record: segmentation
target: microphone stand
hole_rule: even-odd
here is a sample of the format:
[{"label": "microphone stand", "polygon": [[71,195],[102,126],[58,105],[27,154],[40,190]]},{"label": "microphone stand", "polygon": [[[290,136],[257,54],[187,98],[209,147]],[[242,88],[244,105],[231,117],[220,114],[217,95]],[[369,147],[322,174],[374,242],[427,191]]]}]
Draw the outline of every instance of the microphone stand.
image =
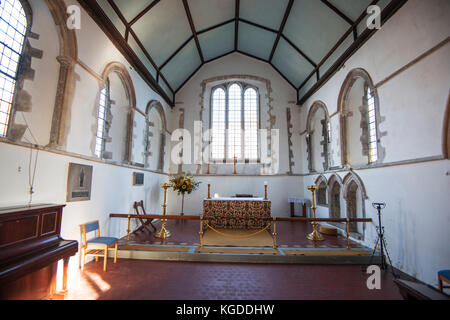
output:
[{"label": "microphone stand", "polygon": [[390,265],[391,271],[394,278],[395,279],[399,278],[394,272],[391,259],[389,253],[387,249],[386,241],[384,235],[384,226],[382,226],[381,215],[381,210],[386,208],[386,203],[373,203],[372,206],[377,210],[378,218],[378,227],[376,227],[377,231],[377,239],[372,255],[370,259],[369,265],[371,265],[377,249],[379,243],[380,244],[381,264],[380,266],[382,270],[387,270]]}]

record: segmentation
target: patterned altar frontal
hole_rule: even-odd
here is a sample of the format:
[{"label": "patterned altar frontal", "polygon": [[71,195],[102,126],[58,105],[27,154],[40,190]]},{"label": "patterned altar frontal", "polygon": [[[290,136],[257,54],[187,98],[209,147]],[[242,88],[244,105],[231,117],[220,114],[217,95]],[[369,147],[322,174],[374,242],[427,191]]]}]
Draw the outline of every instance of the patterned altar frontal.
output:
[{"label": "patterned altar frontal", "polygon": [[213,218],[207,222],[214,228],[239,229],[261,229],[266,227],[269,221],[265,220],[260,220],[260,218],[271,218],[271,202],[262,199],[252,198],[217,198],[215,199],[208,199],[204,200],[204,218]]}]

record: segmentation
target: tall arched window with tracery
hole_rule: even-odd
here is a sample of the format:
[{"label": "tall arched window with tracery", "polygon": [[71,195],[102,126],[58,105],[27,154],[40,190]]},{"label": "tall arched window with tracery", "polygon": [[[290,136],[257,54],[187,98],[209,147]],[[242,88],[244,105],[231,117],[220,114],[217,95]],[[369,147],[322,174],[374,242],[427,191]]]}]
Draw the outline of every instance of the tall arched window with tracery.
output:
[{"label": "tall arched window with tracery", "polygon": [[0,136],[4,138],[7,134],[11,116],[14,96],[16,89],[17,76],[23,52],[24,45],[28,24],[27,17],[20,1],[18,0],[4,0],[0,2]]},{"label": "tall arched window with tracery", "polygon": [[248,161],[257,161],[259,157],[258,131],[260,122],[259,117],[259,94],[257,89],[244,83],[239,83],[235,82],[222,85],[217,87],[212,90],[211,101],[211,118],[210,122],[211,130],[211,157],[213,161],[230,160],[235,158]]}]

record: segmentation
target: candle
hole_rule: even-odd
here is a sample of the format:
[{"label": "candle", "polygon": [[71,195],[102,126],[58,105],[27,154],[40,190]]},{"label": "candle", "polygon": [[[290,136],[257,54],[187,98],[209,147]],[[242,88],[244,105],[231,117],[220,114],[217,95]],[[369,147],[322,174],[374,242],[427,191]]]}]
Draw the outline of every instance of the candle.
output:
[{"label": "candle", "polygon": [[268,184],[267,180],[266,182],[265,180],[264,185],[267,186]]}]

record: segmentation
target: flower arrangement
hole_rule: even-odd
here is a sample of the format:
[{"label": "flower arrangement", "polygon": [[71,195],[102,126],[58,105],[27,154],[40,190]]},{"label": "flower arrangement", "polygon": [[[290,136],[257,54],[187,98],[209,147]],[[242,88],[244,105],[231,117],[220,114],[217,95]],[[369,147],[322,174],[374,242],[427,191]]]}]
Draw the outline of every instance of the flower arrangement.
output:
[{"label": "flower arrangement", "polygon": [[201,183],[202,182],[196,182],[192,177],[186,176],[180,176],[174,178],[170,180],[171,184],[172,184],[173,190],[178,192],[178,195],[182,194],[184,195],[185,193],[190,194],[198,188]]}]

